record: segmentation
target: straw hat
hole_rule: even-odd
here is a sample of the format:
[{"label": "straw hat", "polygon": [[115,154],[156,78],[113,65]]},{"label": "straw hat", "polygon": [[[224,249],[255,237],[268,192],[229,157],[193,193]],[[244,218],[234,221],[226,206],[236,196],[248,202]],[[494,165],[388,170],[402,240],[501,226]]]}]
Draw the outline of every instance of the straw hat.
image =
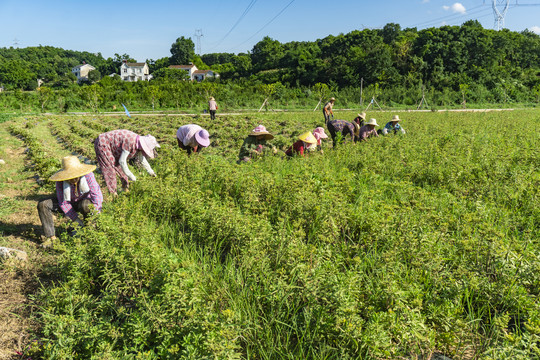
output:
[{"label": "straw hat", "polygon": [[209,146],[210,142],[209,137],[210,136],[207,130],[203,129],[202,129],[195,134],[195,138],[197,142],[200,146],[205,147]]},{"label": "straw hat", "polygon": [[215,100],[214,97],[210,97],[209,101],[210,100]]},{"label": "straw hat", "polygon": [[314,137],[318,140],[319,139],[324,139],[329,137],[325,134],[325,132],[324,128],[320,127],[317,127],[313,132]]},{"label": "straw hat", "polygon": [[77,178],[93,172],[97,167],[94,165],[81,164],[79,160],[76,156],[67,156],[62,159],[62,169],[54,174],[49,178],[52,181],[63,181],[72,179]]},{"label": "straw hat", "polygon": [[332,97],[328,100],[330,101],[334,101],[337,100],[333,97]]},{"label": "straw hat", "polygon": [[366,125],[370,125],[379,126],[376,122],[376,119],[372,118],[366,123]]},{"label": "straw hat", "polygon": [[358,113],[358,117],[359,117],[364,120],[365,120],[366,116],[366,113],[364,112],[360,113]]},{"label": "straw hat", "polygon": [[399,122],[400,120],[398,115],[394,115],[391,121],[395,121]]},{"label": "straw hat", "polygon": [[317,143],[317,140],[314,135],[311,132],[307,132],[302,134],[297,138],[302,141],[311,144],[313,144]]},{"label": "straw hat", "polygon": [[266,126],[260,125],[255,128],[252,131],[249,135],[249,136],[253,136],[263,138],[267,140],[270,140],[274,138],[274,136],[267,131],[265,127]]},{"label": "straw hat", "polygon": [[139,138],[139,142],[144,154],[151,158],[154,158],[154,148],[159,148],[160,146],[157,141],[155,137],[151,135],[147,135],[145,136],[140,136]]}]

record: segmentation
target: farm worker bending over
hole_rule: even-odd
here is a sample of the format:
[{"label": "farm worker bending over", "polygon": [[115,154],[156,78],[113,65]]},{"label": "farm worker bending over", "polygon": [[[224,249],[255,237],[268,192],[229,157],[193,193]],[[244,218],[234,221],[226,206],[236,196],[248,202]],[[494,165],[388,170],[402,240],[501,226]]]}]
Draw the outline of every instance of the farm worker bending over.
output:
[{"label": "farm worker bending over", "polygon": [[317,141],[318,142],[314,144],[310,144],[308,148],[308,151],[315,151],[318,147],[320,150],[322,154],[324,152],[321,148],[321,140],[324,139],[328,138],[328,137],[325,132],[323,127],[318,127],[313,130],[313,135]]},{"label": "farm worker bending over", "polygon": [[200,151],[203,147],[207,147],[210,143],[208,131],[204,129],[198,125],[191,124],[181,126],[178,130],[176,134],[178,145],[180,148],[187,151],[188,155],[190,155],[192,151],[196,153]]},{"label": "farm worker bending over", "polygon": [[388,133],[393,131],[395,135],[399,132],[405,135],[405,131],[398,123],[400,120],[398,115],[394,115],[391,121],[388,122],[382,130],[382,135],[387,135]]},{"label": "farm worker bending over", "polygon": [[376,119],[372,118],[366,123],[367,124],[360,128],[359,135],[359,140],[361,141],[365,141],[370,137],[374,136],[378,136],[377,132],[374,128],[379,125],[376,123]]},{"label": "farm worker bending over", "polygon": [[325,123],[326,123],[331,120],[331,117],[333,120],[333,106],[335,102],[335,98],[333,97],[324,105],[323,110],[323,114],[325,119]]},{"label": "farm worker bending over", "polygon": [[317,145],[317,140],[311,132],[307,132],[302,134],[298,138],[299,140],[297,141],[285,152],[287,156],[292,156],[296,154],[303,156],[310,145]]},{"label": "farm worker bending over", "polygon": [[215,120],[216,111],[218,108],[217,104],[214,98],[215,97],[210,97],[208,105],[209,107],[209,111],[211,119],[211,120]]},{"label": "farm worker bending over", "polygon": [[362,127],[364,124],[366,117],[366,113],[364,112],[360,113],[358,115],[353,121],[359,125],[359,127]]},{"label": "farm worker bending over", "polygon": [[77,213],[81,213],[85,218],[94,207],[99,213],[102,209],[103,197],[101,189],[94,176],[93,172],[97,167],[94,165],[81,164],[76,156],[67,156],[62,159],[62,169],[51,176],[50,180],[56,182],[56,195],[40,201],[37,206],[39,216],[44,230],[44,234],[47,239],[41,246],[50,246],[52,241],[56,238],[53,217],[53,212],[58,213],[61,211],[74,222],[83,226],[83,222],[79,217]]},{"label": "farm worker bending over", "polygon": [[129,180],[136,181],[136,178],[129,169],[127,163],[128,159],[136,158],[151,176],[156,176],[149,164],[147,158],[155,158],[155,148],[161,147],[152,135],[141,136],[131,131],[125,130],[115,130],[100,134],[94,141],[94,146],[98,164],[101,170],[108,189],[111,194],[117,195],[117,188],[116,173],[120,177],[124,191],[128,191],[129,185]]},{"label": "farm worker bending over", "polygon": [[252,131],[244,141],[240,149],[239,156],[239,162],[246,162],[253,158],[257,158],[269,153],[277,154],[277,150],[274,146],[267,142],[267,140],[271,140],[275,137],[267,131],[264,125],[260,125],[255,128]]},{"label": "farm worker bending over", "polygon": [[353,122],[353,123],[343,120],[332,120],[327,123],[327,127],[329,131],[331,137],[333,141],[334,148],[337,144],[337,134],[341,133],[343,141],[346,141],[347,137],[350,136],[351,141],[357,141],[357,137],[359,128],[359,125]]}]

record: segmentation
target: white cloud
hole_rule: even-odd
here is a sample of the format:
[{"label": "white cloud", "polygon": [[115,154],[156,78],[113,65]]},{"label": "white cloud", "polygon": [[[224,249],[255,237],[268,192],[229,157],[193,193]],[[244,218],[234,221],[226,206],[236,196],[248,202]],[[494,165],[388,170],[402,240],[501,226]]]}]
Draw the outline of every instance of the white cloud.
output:
[{"label": "white cloud", "polygon": [[529,28],[529,30],[539,35],[540,35],[540,26],[533,26]]},{"label": "white cloud", "polygon": [[455,3],[451,6],[443,6],[443,9],[447,11],[450,10],[455,13],[465,14],[466,12],[466,8],[460,3]]}]

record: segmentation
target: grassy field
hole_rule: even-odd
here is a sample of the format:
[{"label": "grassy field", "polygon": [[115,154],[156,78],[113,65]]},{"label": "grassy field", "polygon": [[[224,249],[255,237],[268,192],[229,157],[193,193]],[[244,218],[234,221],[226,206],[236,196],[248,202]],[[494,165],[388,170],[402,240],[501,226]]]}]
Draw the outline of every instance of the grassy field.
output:
[{"label": "grassy field", "polygon": [[[540,112],[536,110],[466,113],[400,113],[407,135],[381,137],[332,149],[328,140],[323,146],[325,153],[287,160],[282,153],[240,166],[235,163],[243,138],[260,122],[276,135],[274,144],[284,151],[299,134],[321,124],[319,112],[219,116],[214,123],[207,116],[115,117],[50,116],[20,119],[6,123],[12,133],[25,137],[36,170],[44,179],[57,169],[60,160],[48,156],[46,142],[56,138],[64,147],[94,160],[92,139],[103,131],[121,128],[155,135],[162,143],[158,158],[151,163],[158,176],[154,179],[140,172],[129,193],[105,203],[103,212],[73,238],[65,237],[56,245],[59,283],[44,288],[35,300],[40,309],[41,339],[30,352],[46,358],[243,359],[426,359],[438,352],[455,359],[528,359],[540,357],[540,249],[539,238],[540,132]],[[198,123],[211,133],[211,146],[190,158],[175,146],[175,129],[186,123]],[[371,112],[382,126],[394,113]],[[340,113],[340,118],[352,120],[354,113]],[[45,136],[36,132],[46,126],[50,132]]]}]

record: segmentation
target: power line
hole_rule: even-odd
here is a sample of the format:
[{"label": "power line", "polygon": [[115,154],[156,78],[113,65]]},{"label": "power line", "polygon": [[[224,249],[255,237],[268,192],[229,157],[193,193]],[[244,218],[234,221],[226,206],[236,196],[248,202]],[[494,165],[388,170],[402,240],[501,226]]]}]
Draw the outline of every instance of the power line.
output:
[{"label": "power line", "polygon": [[479,5],[468,10],[466,14],[453,14],[447,15],[437,18],[413,25],[413,27],[428,26],[426,25],[432,24],[436,24],[442,21],[446,21],[447,20],[449,21],[454,20],[459,18],[468,17],[477,13],[485,12],[486,11],[491,11],[483,7],[483,5]]},{"label": "power line", "polygon": [[258,0],[251,0],[250,2],[244,11],[236,22],[226,34],[214,45],[214,47],[220,45],[225,38],[230,34],[243,19],[251,9],[257,1]]},{"label": "power line", "polygon": [[269,21],[264,25],[255,33],[250,37],[243,42],[232,48],[237,48],[250,40],[254,37],[270,24],[286,10],[295,0],[291,0],[282,10]]}]

